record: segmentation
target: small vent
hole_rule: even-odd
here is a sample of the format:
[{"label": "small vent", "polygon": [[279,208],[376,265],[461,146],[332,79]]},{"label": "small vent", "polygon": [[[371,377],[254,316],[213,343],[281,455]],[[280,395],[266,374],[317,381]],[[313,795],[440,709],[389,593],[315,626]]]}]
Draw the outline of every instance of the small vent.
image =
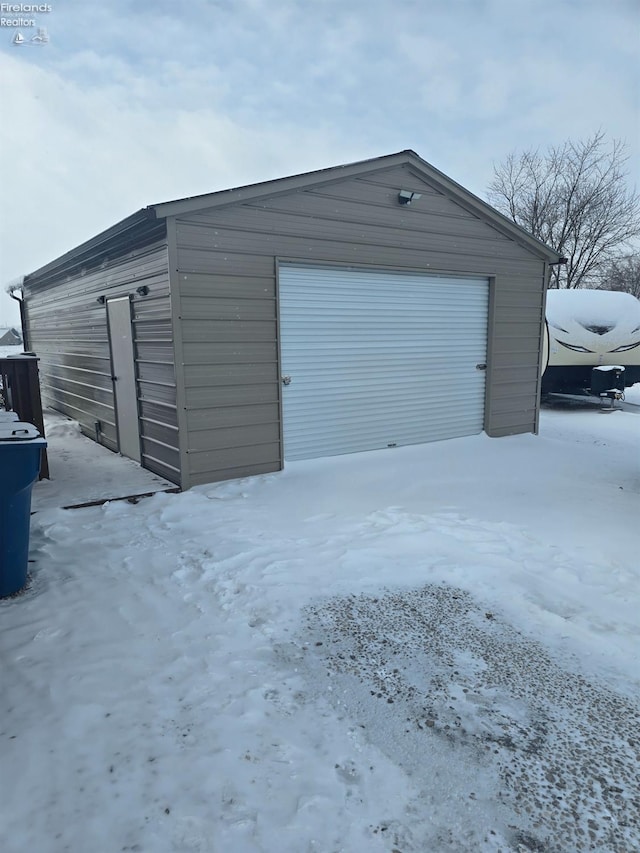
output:
[{"label": "small vent", "polygon": [[587,325],[581,324],[586,330],[598,335],[604,335],[610,331],[615,327],[612,325],[603,326],[601,325]]}]

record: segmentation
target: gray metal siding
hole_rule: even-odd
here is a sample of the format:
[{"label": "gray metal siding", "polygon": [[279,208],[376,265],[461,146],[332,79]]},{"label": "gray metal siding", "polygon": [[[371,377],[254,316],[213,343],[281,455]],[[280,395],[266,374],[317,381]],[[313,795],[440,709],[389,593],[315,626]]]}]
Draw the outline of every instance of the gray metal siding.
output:
[{"label": "gray metal siding", "polygon": [[[97,301],[99,296],[112,297],[132,294],[132,316],[143,466],[177,483],[180,479],[173,345],[166,245],[164,241],[130,252],[125,256],[108,261],[97,268],[39,285],[37,281],[25,284],[25,299],[30,346],[38,355],[44,403],[79,422],[83,433],[95,439],[95,421],[101,424],[101,443],[113,450],[118,449],[107,325],[106,306]],[[141,284],[150,287],[148,296],[139,296],[135,291]]]},{"label": "gray metal siding", "polygon": [[[188,481],[190,485],[278,470],[281,466],[278,357],[276,327],[275,264],[272,258],[261,259],[267,274],[263,276],[246,276],[246,266],[237,266],[238,274],[222,279],[208,274],[186,273],[179,269],[177,279],[180,291],[182,340],[181,376],[184,383],[187,432]],[[178,240],[181,232],[178,222]]]},{"label": "gray metal siding", "polygon": [[[355,267],[481,276],[492,279],[485,429],[492,436],[536,430],[540,330],[543,320],[544,260],[426,182],[413,168],[404,165],[260,200],[176,216],[176,265],[181,304],[185,395],[188,425],[189,482],[196,483],[279,469],[282,463],[280,445],[273,439],[281,393],[276,348],[278,338],[276,271],[278,259]],[[422,198],[409,208],[398,205],[397,194],[401,187],[422,193]],[[245,427],[244,410],[252,410],[251,430],[234,431],[228,427]],[[210,430],[207,449],[197,449],[201,430]]]}]

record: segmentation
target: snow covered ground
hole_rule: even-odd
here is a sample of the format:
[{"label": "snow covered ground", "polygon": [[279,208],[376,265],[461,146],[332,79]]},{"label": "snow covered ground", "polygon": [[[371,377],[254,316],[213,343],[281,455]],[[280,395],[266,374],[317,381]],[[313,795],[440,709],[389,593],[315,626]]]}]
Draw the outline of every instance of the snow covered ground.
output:
[{"label": "snow covered ground", "polygon": [[40,481],[32,496],[32,511],[39,511],[50,508],[71,507],[96,502],[177,489],[174,484],[143,468],[137,463],[91,441],[82,435],[79,424],[59,413],[49,410],[45,415],[45,428],[50,475],[50,479]]},{"label": "snow covered ground", "polygon": [[640,848],[639,753],[640,641],[640,392],[630,389],[625,410],[605,415],[592,408],[562,404],[543,410],[540,435],[490,439],[486,436],[287,465],[285,472],[127,502],[75,510],[43,508],[32,517],[32,583],[24,595],[0,602],[0,831],[4,853],[72,853],[124,851],[204,853],[450,853],[512,851],[627,853]]}]

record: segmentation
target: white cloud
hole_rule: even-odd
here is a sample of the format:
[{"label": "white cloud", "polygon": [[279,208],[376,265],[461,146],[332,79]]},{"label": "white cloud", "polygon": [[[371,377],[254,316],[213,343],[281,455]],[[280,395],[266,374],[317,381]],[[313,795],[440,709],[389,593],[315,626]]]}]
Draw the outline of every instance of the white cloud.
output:
[{"label": "white cloud", "polygon": [[[335,158],[333,131],[328,127],[319,135],[294,125],[258,128],[235,121],[207,106],[188,110],[161,103],[163,80],[157,83],[135,78],[94,87],[88,94],[78,83],[13,59],[4,59],[4,78],[8,84],[6,106],[19,120],[4,129],[3,150],[18,167],[4,172],[5,193],[12,203],[3,206],[1,227],[4,260],[2,282],[33,270],[146,204],[281,176],[285,172],[324,167]],[[147,99],[161,102],[154,110],[144,110],[141,105]],[[5,299],[0,307],[15,315],[15,307]]]}]

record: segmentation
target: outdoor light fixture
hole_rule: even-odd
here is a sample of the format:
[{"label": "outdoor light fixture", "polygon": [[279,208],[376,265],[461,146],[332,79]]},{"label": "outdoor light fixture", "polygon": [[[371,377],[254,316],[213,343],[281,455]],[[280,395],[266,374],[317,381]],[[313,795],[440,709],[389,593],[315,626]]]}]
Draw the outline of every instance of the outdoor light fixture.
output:
[{"label": "outdoor light fixture", "polygon": [[143,285],[137,288],[136,289],[136,293],[140,295],[141,296],[146,296],[149,292],[149,287],[145,285]]},{"label": "outdoor light fixture", "polygon": [[106,296],[104,295],[100,295],[97,299],[96,301],[101,304],[104,304],[106,301]]},{"label": "outdoor light fixture", "polygon": [[415,201],[419,200],[422,194],[406,190],[399,190],[398,200],[399,204],[404,205],[408,205]]},{"label": "outdoor light fixture", "polygon": [[548,266],[565,265],[569,264],[568,263],[568,258],[563,256],[562,255],[557,262],[550,262]]}]

